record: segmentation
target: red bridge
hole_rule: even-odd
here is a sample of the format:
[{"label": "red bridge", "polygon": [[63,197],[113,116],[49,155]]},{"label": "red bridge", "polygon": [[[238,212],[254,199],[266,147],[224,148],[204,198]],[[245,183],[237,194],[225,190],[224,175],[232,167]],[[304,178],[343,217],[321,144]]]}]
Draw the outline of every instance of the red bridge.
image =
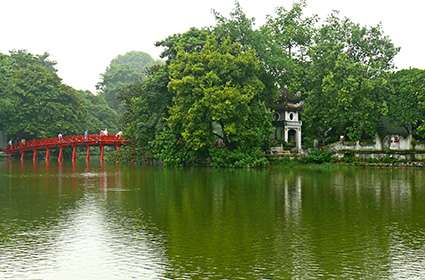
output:
[{"label": "red bridge", "polygon": [[47,162],[50,158],[50,150],[58,147],[59,151],[58,156],[58,161],[63,162],[63,148],[72,147],[72,160],[75,161],[77,156],[76,150],[77,146],[84,145],[86,146],[86,160],[90,160],[90,146],[100,146],[100,159],[104,160],[104,146],[114,146],[117,151],[120,147],[122,145],[128,144],[128,141],[122,138],[122,136],[110,135],[105,135],[91,134],[93,135],[81,136],[83,135],[75,136],[67,136],[43,139],[38,139],[26,141],[21,141],[21,143],[10,145],[3,150],[6,154],[11,155],[19,152],[21,160],[24,160],[25,152],[32,151],[33,155],[33,161],[37,161],[37,156],[38,150],[45,150],[45,158]]}]

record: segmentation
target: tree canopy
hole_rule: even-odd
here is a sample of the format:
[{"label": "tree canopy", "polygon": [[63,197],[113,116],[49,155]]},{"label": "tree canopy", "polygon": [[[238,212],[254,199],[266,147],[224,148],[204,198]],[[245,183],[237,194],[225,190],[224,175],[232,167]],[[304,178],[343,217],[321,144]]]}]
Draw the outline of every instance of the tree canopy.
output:
[{"label": "tree canopy", "polygon": [[391,88],[391,92],[389,100],[389,112],[388,117],[394,122],[405,129],[406,133],[425,138],[425,70],[417,69],[405,69],[394,73],[390,76]]},{"label": "tree canopy", "polygon": [[149,54],[139,51],[131,51],[121,55],[119,55],[112,60],[102,76],[102,80],[98,83],[97,87],[101,95],[103,95],[108,105],[115,110],[121,113],[123,111],[123,107],[121,104],[120,96],[128,86],[142,82],[146,75],[146,69],[157,63]]},{"label": "tree canopy", "polygon": [[[303,128],[306,141],[311,143],[314,138],[325,144],[334,141],[342,134],[353,141],[375,137],[384,118],[392,118],[402,125],[421,132],[423,108],[419,96],[411,93],[415,84],[419,89],[420,74],[393,74],[393,59],[399,50],[384,32],[381,26],[363,26],[341,16],[336,11],[322,21],[316,16],[306,16],[304,12],[306,5],[305,1],[296,2],[290,9],[278,7],[262,26],[256,27],[254,19],[246,15],[238,2],[228,18],[215,10],[216,25],[200,29],[193,28],[184,33],[172,35],[156,44],[163,48],[162,57],[167,62],[162,67],[149,72],[146,81],[139,83],[125,103],[131,113],[126,120],[134,138],[143,139],[141,145],[157,158],[178,164],[205,160],[222,164],[223,152],[235,155],[235,151],[245,156],[268,148],[271,123],[270,113],[276,105],[280,93],[284,88],[300,95],[304,103]],[[404,115],[396,112],[406,110],[395,105],[405,97],[415,103],[417,111]],[[228,161],[235,163],[239,161],[236,155]]]},{"label": "tree canopy", "polygon": [[393,59],[399,50],[383,32],[381,26],[369,27],[363,27],[346,18],[341,18],[336,14],[331,14],[327,19],[317,30],[313,38],[313,42],[308,51],[310,61],[306,69],[305,108],[305,117],[307,132],[313,137],[325,141],[334,140],[340,135],[345,135],[352,140],[358,140],[373,137],[376,132],[380,119],[387,113],[388,75],[389,71],[393,69]]},{"label": "tree canopy", "polygon": [[59,132],[66,133],[74,133],[80,130],[81,120],[84,120],[87,113],[85,108],[83,108],[83,99],[71,88],[63,84],[57,75],[53,62],[49,61],[47,55],[33,55],[23,51],[15,51],[7,55],[0,55],[0,68],[2,78],[0,85],[0,99],[2,103],[0,107],[2,121],[0,125],[2,130],[7,134],[19,137],[43,137],[50,136]]},{"label": "tree canopy", "polygon": [[[201,49],[189,52],[179,48],[176,58],[170,63],[169,70],[170,81],[168,85],[169,90],[175,94],[174,101],[169,110],[166,134],[172,144],[169,148],[172,153],[168,155],[161,154],[162,159],[166,161],[180,152],[182,160],[195,161],[212,156],[214,161],[214,149],[225,149],[227,153],[243,150],[244,152],[257,151],[268,138],[271,132],[269,112],[263,101],[264,86],[258,76],[260,68],[259,62],[253,51],[244,51],[239,43],[233,42],[227,38],[220,38],[210,33]],[[220,143],[224,146],[220,148],[216,147]]]},{"label": "tree canopy", "polygon": [[[31,138],[52,137],[59,133],[66,134],[82,134],[85,129],[96,131],[106,125],[113,129],[117,127],[117,120],[116,113],[112,111],[102,99],[87,92],[80,92],[62,83],[56,72],[55,63],[49,60],[48,54],[34,55],[24,51],[13,51],[8,54],[0,54],[0,111],[0,131],[4,131],[10,138]],[[108,111],[104,116],[100,115],[104,110]]]}]

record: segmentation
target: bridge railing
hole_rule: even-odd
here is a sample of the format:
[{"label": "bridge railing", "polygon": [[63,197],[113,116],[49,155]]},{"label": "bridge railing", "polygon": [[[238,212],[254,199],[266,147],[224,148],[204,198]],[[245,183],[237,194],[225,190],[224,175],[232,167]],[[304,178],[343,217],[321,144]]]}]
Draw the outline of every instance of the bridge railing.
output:
[{"label": "bridge railing", "polygon": [[61,138],[58,137],[41,139],[35,139],[17,143],[9,145],[2,150],[6,153],[14,153],[20,151],[35,150],[45,148],[52,148],[56,146],[60,146],[64,147],[69,146],[74,146],[86,144],[91,145],[120,145],[125,144],[128,142],[120,136],[112,135],[107,135],[91,134],[86,136],[82,135],[64,136]]}]

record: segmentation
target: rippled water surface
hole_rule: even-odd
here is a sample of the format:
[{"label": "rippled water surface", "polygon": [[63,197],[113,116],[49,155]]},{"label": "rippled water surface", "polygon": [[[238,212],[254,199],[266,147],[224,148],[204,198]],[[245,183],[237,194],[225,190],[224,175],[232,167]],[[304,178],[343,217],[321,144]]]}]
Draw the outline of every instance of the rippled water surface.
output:
[{"label": "rippled water surface", "polygon": [[308,278],[425,279],[425,171],[421,169],[379,169],[340,167],[330,168],[297,167],[287,168],[276,167],[266,170],[168,169],[140,167],[86,165],[79,162],[75,168],[66,164],[62,167],[52,164],[48,167],[41,161],[36,167],[27,161],[23,166],[16,162],[2,161],[0,165],[0,279],[269,279]]}]

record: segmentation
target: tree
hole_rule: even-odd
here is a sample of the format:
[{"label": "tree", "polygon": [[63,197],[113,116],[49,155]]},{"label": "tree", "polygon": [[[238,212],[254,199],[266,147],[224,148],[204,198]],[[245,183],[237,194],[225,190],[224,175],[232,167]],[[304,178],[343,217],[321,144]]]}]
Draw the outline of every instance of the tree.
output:
[{"label": "tree", "polygon": [[84,102],[83,106],[87,112],[85,127],[90,133],[98,133],[99,129],[103,129],[107,128],[111,131],[117,131],[121,130],[119,127],[119,117],[116,111],[109,107],[102,95],[95,95],[88,91],[78,91],[77,93],[80,95]]},{"label": "tree", "polygon": [[13,51],[8,55],[0,54],[0,99],[0,130],[5,132],[11,138],[35,138],[52,137],[60,133],[65,134],[82,134],[85,129],[94,132],[106,127],[113,130],[118,128],[118,114],[108,106],[102,96],[96,96],[87,91],[78,91],[64,84],[57,75],[54,62],[50,61],[48,54],[34,55],[24,51]]},{"label": "tree", "polygon": [[244,50],[248,50],[249,49],[254,50],[260,53],[261,43],[259,39],[260,33],[254,28],[255,24],[255,19],[248,17],[241,7],[239,2],[236,1],[234,9],[231,12],[228,18],[222,15],[217,11],[213,11],[216,21],[216,26],[214,26],[214,33],[219,37],[225,38],[229,38],[233,41],[239,43]]},{"label": "tree", "polygon": [[264,90],[264,85],[258,77],[260,64],[253,51],[244,51],[240,44],[227,39],[218,38],[214,34],[210,34],[206,39],[205,45],[201,48],[187,48],[185,40],[183,45],[177,44],[177,53],[174,60],[169,61],[169,74],[170,80],[168,88],[175,95],[167,120],[167,126],[157,139],[159,144],[158,155],[164,161],[178,164],[201,161],[215,155],[216,145],[220,142],[228,152],[232,152],[251,154],[266,145],[271,132],[271,116],[264,103],[262,94]]},{"label": "tree", "polygon": [[24,51],[14,51],[7,55],[0,55],[0,71],[2,78],[0,82],[0,115],[2,118],[0,125],[0,130],[4,130],[9,137],[23,137],[27,138],[46,137],[56,135],[60,132],[66,134],[68,134],[80,132],[87,113],[83,105],[83,99],[71,88],[63,84],[57,75],[54,67],[54,63],[49,60],[47,54],[41,55],[33,55]]},{"label": "tree", "polygon": [[383,117],[387,115],[396,98],[390,96],[390,89],[395,86],[388,81],[393,67],[393,59],[399,50],[384,33],[381,26],[364,27],[333,12],[319,27],[317,16],[304,16],[305,1],[300,1],[287,10],[280,6],[262,27],[256,29],[254,19],[247,16],[237,1],[229,17],[225,17],[215,11],[216,25],[200,29],[193,28],[184,33],[173,35],[155,44],[164,49],[161,56],[166,62],[160,67],[151,69],[143,82],[135,82],[125,93],[127,131],[145,151],[153,152],[156,157],[166,163],[175,164],[195,164],[209,161],[218,166],[244,166],[257,165],[254,159],[262,159],[269,144],[271,122],[270,109],[274,108],[279,89],[286,88],[293,93],[300,93],[305,105],[303,116],[305,134],[311,139],[316,138],[325,143],[335,140],[341,135],[347,135],[350,140],[360,140],[374,136]]},{"label": "tree", "polygon": [[147,75],[145,79],[142,83],[133,85],[127,88],[125,95],[126,97],[124,101],[126,110],[124,121],[126,124],[125,132],[137,146],[140,151],[141,157],[146,156],[147,153],[151,154],[152,142],[156,136],[165,126],[164,120],[168,115],[168,110],[171,105],[173,94],[169,92],[167,87],[169,82],[168,69],[165,65],[154,65],[147,71]]},{"label": "tree", "polygon": [[157,63],[149,54],[142,52],[132,51],[123,55],[119,55],[112,60],[110,64],[102,75],[102,79],[100,83],[98,83],[97,87],[101,95],[103,95],[108,105],[115,110],[122,113],[123,107],[120,100],[120,96],[127,86],[134,84],[141,83],[146,75],[146,69],[156,63]]},{"label": "tree", "polygon": [[164,48],[164,49],[160,56],[161,58],[165,59],[167,64],[168,64],[175,59],[179,50],[183,50],[187,52],[193,52],[198,51],[204,46],[206,39],[210,33],[209,28],[204,28],[200,29],[194,28],[190,28],[187,32],[180,34],[176,34],[172,35],[161,41],[156,42],[155,46]]},{"label": "tree", "polygon": [[[169,115],[169,109],[172,105],[174,94],[168,89],[169,77],[169,64],[176,58],[177,52],[177,44],[182,48],[189,52],[199,50],[203,45],[209,31],[205,29],[201,30],[193,28],[182,34],[176,34],[156,43],[156,45],[164,48],[161,57],[165,59],[165,64],[155,64],[145,70],[146,77],[141,81],[136,82],[123,89],[121,94],[124,108],[124,112],[123,120],[125,133],[135,145],[131,155],[124,155],[130,159],[138,161],[144,159],[152,157],[155,141],[166,128],[166,119]],[[132,154],[135,150],[136,154]]]},{"label": "tree", "polygon": [[212,29],[218,38],[228,38],[232,41],[240,44],[241,48],[245,51],[253,51],[260,63],[260,69],[258,72],[258,77],[263,83],[265,87],[263,94],[266,104],[269,107],[273,106],[277,93],[275,84],[275,80],[270,69],[270,53],[267,43],[269,34],[261,29],[255,29],[255,19],[247,16],[238,2],[236,0],[235,5],[228,18],[215,11],[214,12],[216,20],[216,24]]},{"label": "tree", "polygon": [[304,76],[309,60],[308,51],[312,44],[316,29],[315,25],[319,19],[315,16],[308,17],[304,16],[303,10],[306,6],[305,1],[296,2],[289,10],[283,7],[278,7],[273,15],[268,17],[266,23],[262,26],[260,30],[263,35],[264,52],[263,59],[268,71],[274,81],[281,88],[287,88],[291,92],[304,92],[306,88]]},{"label": "tree", "polygon": [[388,110],[386,97],[389,89],[387,75],[393,67],[393,59],[399,49],[395,47],[389,38],[383,34],[382,26],[368,27],[363,27],[347,19],[340,19],[337,14],[332,14],[316,33],[313,44],[308,50],[309,62],[305,77],[306,81],[305,118],[306,129],[310,136],[319,139],[323,142],[331,140],[336,140],[339,135],[346,135],[352,140],[358,140],[372,137],[377,131],[379,121]]},{"label": "tree", "polygon": [[407,134],[416,135],[418,130],[421,137],[425,137],[425,70],[417,69],[407,69],[398,71],[391,75],[391,84],[392,88],[389,100],[389,119],[396,123],[400,126],[404,128]]}]

